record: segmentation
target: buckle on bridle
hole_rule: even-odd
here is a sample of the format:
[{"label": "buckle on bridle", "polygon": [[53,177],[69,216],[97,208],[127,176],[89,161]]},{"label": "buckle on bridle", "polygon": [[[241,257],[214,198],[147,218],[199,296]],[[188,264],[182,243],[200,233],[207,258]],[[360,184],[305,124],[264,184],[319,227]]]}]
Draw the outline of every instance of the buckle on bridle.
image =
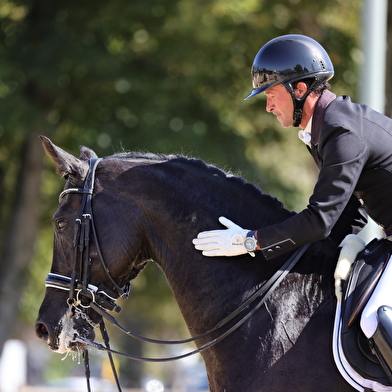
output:
[{"label": "buckle on bridle", "polygon": [[[109,291],[96,286],[92,284],[87,284],[87,289],[83,289],[82,283],[77,280],[75,282],[75,290],[76,294],[74,300],[73,306],[80,306],[84,308],[89,308],[92,301],[106,310],[110,311],[114,311],[118,313],[121,311],[121,307],[116,302],[120,296],[110,290],[110,295],[105,291]],[[54,288],[66,291],[70,291],[72,279],[66,276],[54,273],[49,273],[45,281],[45,286],[48,288]],[[122,295],[121,298],[128,298],[130,292],[131,282],[128,282],[124,288],[124,293],[126,296]],[[86,305],[86,302],[82,302],[86,299],[90,302]],[[69,298],[68,304],[73,299]]]}]

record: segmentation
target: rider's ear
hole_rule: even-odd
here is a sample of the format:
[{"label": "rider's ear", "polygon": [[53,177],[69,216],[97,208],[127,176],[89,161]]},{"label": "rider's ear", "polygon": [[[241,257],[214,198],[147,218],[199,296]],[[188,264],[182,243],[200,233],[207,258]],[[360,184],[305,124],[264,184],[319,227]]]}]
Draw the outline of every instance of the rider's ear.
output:
[{"label": "rider's ear", "polygon": [[82,160],[88,160],[91,158],[98,158],[98,157],[95,152],[91,149],[87,147],[83,146],[80,146],[80,157],[78,157]]},{"label": "rider's ear", "polygon": [[298,98],[300,98],[305,95],[306,91],[307,93],[308,88],[307,84],[301,81],[297,83],[295,90],[295,92]]}]

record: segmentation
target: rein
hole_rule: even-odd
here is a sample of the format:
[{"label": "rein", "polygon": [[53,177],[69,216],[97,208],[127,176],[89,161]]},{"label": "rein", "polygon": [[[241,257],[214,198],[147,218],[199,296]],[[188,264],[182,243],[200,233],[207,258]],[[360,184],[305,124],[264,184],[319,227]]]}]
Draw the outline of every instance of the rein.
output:
[{"label": "rein", "polygon": [[265,303],[268,298],[299,260],[310,245],[307,244],[298,249],[286,263],[275,274],[238,308],[211,329],[197,336],[187,339],[170,341],[150,339],[134,333],[121,326],[116,319],[95,303],[90,304],[91,308],[108,320],[123,332],[132,337],[142,341],[158,344],[181,344],[195,341],[220,329],[246,309],[258,299],[261,298],[259,302],[235,324],[216,338],[209,341],[198,348],[192,351],[176,356],[160,358],[150,358],[135,356],[110,349],[100,344],[79,336],[75,336],[74,340],[102,351],[115,354],[138,361],[147,362],[166,362],[185,358],[200,353],[221,341],[241,326],[246,321]]},{"label": "rein", "polygon": [[[199,335],[187,339],[170,341],[152,339],[134,333],[121,326],[115,318],[107,312],[114,311],[118,312],[122,309],[116,303],[118,298],[128,298],[130,291],[130,282],[122,288],[115,282],[105,261],[99,243],[94,223],[92,207],[92,199],[96,169],[101,159],[95,158],[89,160],[90,167],[83,188],[70,188],[63,191],[59,197],[59,202],[65,196],[71,193],[83,194],[82,201],[78,217],[75,221],[73,244],[74,250],[74,265],[71,277],[53,273],[49,273],[45,281],[46,287],[69,291],[68,301],[69,309],[69,316],[72,317],[76,312],[82,317],[94,328],[98,327],[87,315],[83,310],[90,308],[103,318],[99,324],[104,343],[104,345],[75,334],[72,341],[107,352],[119,392],[121,388],[111,354],[115,354],[138,361],[157,362],[165,362],[184,358],[201,352],[215,345],[241,326],[246,321],[262,306],[275,289],[296,264],[307,249],[310,244],[300,247],[271,278],[257,289],[245,302],[209,330]],[[135,356],[117,351],[110,348],[109,339],[104,322],[104,318],[118,328],[124,333],[136,339],[146,342],[158,344],[182,344],[196,341],[218,331],[245,311],[241,318],[217,337],[211,340],[194,350],[181,355],[162,358],[150,358]],[[93,238],[101,264],[107,276],[114,287],[114,291],[101,284],[98,287],[89,283],[89,275],[91,262],[89,255],[90,236]],[[88,391],[90,392],[88,355],[85,347],[83,354]],[[249,309],[253,304],[253,308]]]}]

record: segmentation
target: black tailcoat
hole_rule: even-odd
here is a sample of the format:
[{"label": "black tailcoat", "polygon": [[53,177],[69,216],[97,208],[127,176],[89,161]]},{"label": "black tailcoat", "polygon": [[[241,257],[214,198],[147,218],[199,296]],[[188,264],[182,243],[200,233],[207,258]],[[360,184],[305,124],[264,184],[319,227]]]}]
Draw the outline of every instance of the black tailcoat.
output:
[{"label": "black tailcoat", "polygon": [[337,97],[326,89],[319,99],[313,114],[310,152],[320,170],[317,182],[307,208],[282,223],[258,230],[258,238],[264,256],[268,259],[298,247],[330,236],[338,241],[351,232],[356,233],[361,229],[366,221],[363,209],[388,232],[392,231],[392,120],[366,106],[353,103],[348,96]]}]

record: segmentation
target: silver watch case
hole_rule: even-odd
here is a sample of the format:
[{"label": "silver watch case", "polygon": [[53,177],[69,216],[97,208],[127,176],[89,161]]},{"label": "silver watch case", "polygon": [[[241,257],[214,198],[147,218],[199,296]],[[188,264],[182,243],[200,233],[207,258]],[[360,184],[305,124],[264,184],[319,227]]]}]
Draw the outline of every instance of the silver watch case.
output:
[{"label": "silver watch case", "polygon": [[253,237],[246,237],[243,244],[245,248],[248,252],[254,251],[255,250],[257,246],[257,242],[255,238]]}]

